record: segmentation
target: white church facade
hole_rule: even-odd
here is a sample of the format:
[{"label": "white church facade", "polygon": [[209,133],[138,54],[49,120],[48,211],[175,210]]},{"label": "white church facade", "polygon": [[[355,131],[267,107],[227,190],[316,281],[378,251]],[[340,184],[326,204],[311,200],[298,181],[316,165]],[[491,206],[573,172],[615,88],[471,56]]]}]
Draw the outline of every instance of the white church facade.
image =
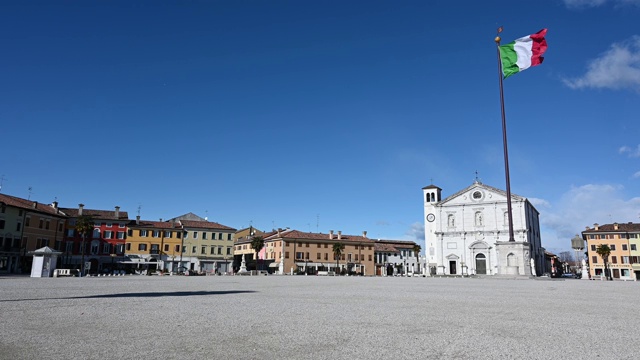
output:
[{"label": "white church facade", "polygon": [[425,232],[425,250],[428,267],[432,274],[445,275],[500,275],[539,276],[544,264],[544,250],[541,246],[539,219],[539,213],[526,198],[511,193],[512,212],[514,235],[513,241],[509,241],[509,234],[507,196],[505,191],[475,181],[472,185],[442,200],[441,198],[442,189],[432,184],[423,188]]}]

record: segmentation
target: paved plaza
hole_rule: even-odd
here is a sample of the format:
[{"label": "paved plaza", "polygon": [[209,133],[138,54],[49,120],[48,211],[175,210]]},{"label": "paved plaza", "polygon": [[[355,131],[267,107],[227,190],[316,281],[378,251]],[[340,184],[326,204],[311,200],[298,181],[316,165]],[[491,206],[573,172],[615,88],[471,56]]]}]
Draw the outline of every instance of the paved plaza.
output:
[{"label": "paved plaza", "polygon": [[509,280],[487,279],[279,276],[232,277],[127,276],[92,278],[0,278],[0,359],[397,359],[547,359],[555,357],[569,359],[631,359],[640,356],[637,345],[640,334],[637,306],[640,295],[640,283],[572,280]]}]

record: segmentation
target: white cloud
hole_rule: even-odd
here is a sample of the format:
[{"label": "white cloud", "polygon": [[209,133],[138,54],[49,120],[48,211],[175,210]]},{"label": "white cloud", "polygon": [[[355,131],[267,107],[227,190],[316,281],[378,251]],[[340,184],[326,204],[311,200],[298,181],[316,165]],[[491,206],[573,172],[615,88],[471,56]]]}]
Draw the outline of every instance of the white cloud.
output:
[{"label": "white cloud", "polygon": [[640,178],[640,171],[639,171],[635,173],[634,172],[633,178]]},{"label": "white cloud", "polygon": [[607,3],[613,3],[617,7],[625,5],[633,5],[640,6],[640,0],[564,0],[565,5],[569,8],[575,9],[584,8],[596,7],[601,6]]},{"label": "white cloud", "polygon": [[640,211],[640,197],[625,199],[622,190],[622,186],[605,184],[604,185],[589,184],[577,187],[573,187],[564,194],[547,209],[540,210],[540,216],[543,247],[555,252],[559,250],[565,250],[570,249],[570,239],[584,230],[586,226],[591,226],[595,223],[603,224],[616,222],[621,223],[633,221],[637,222]]},{"label": "white cloud", "polygon": [[572,89],[593,88],[620,89],[631,89],[640,92],[640,36],[635,35],[630,39],[620,43],[613,44],[610,49],[589,63],[587,72],[583,76],[573,79],[563,79],[563,82]]},{"label": "white cloud", "polygon": [[550,207],[550,203],[546,200],[537,198],[527,198],[534,206],[535,207],[540,211],[540,208],[548,208]]},{"label": "white cloud", "polygon": [[424,223],[418,222],[414,222],[411,226],[406,232],[405,234],[405,238],[409,240],[417,242],[419,244],[424,243],[425,236],[424,229]]},{"label": "white cloud", "polygon": [[622,154],[628,154],[629,157],[640,157],[640,145],[638,145],[636,149],[634,149],[628,146],[623,146],[619,149],[619,153]]}]

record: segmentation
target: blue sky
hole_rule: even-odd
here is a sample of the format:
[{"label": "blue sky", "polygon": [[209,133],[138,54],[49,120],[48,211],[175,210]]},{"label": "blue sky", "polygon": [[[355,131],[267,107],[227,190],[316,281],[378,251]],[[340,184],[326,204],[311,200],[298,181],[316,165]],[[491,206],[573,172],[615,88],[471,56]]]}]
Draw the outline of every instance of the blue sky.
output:
[{"label": "blue sky", "polygon": [[0,173],[4,178],[1,192],[48,203],[57,198],[61,206],[109,209],[118,204],[134,218],[139,206],[142,219],[170,218],[190,211],[231,227],[289,227],[305,231],[359,233],[366,229],[372,238],[421,239],[423,228],[422,187],[434,182],[446,197],[473,183],[476,170],[484,184],[505,188],[496,55],[494,39],[497,26],[504,25],[503,44],[548,27],[546,62],[505,80],[512,192],[530,198],[540,212],[543,246],[552,251],[568,249],[571,237],[593,223],[640,221],[640,27],[640,0],[551,1],[182,1],[83,1],[1,2],[0,7],[0,36],[3,46],[0,67],[0,112],[3,139]]}]

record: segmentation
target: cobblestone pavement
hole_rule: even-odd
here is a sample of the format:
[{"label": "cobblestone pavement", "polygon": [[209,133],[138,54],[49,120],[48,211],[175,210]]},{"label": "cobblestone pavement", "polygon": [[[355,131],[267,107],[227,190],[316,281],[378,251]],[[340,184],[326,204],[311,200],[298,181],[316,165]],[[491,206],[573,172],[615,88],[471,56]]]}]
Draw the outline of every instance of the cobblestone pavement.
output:
[{"label": "cobblestone pavement", "polygon": [[232,277],[127,276],[92,278],[46,278],[5,277],[0,280],[0,359],[13,359],[309,359],[546,359],[554,357],[582,359],[630,359],[638,357],[637,340],[640,336],[637,305],[640,294],[640,283],[575,280],[506,280],[484,279],[278,276]]}]

